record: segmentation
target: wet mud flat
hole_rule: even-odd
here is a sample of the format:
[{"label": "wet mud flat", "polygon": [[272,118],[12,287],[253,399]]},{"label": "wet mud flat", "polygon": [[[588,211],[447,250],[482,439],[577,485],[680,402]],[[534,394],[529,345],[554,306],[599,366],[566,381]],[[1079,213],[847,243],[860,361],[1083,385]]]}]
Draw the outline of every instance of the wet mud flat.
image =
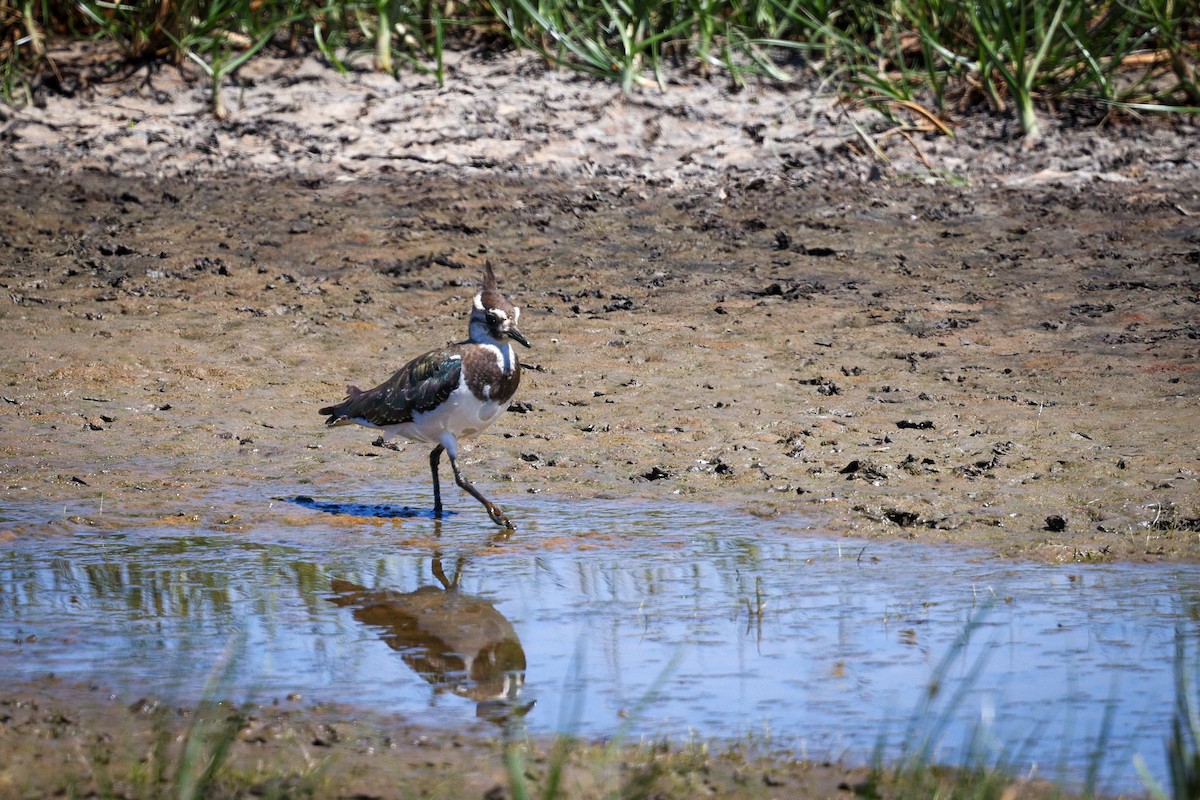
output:
[{"label": "wet mud flat", "polygon": [[[341,397],[346,384],[371,385],[421,351],[465,336],[466,314],[483,263],[491,261],[534,344],[514,406],[463,458],[468,476],[498,501],[528,493],[702,500],[760,515],[820,512],[827,534],[978,546],[1009,555],[1052,561],[1193,559],[1200,555],[1200,459],[1195,439],[1200,381],[1200,200],[1193,185],[1162,183],[959,187],[893,180],[852,185],[728,174],[691,190],[608,180],[522,179],[488,173],[408,174],[377,180],[220,176],[206,180],[117,178],[87,171],[55,176],[9,169],[0,213],[3,355],[0,359],[0,493],[100,529],[120,525],[122,515],[229,515],[230,510],[197,508],[193,500],[215,486],[298,483],[350,493],[358,482],[426,483],[426,450],[420,445],[373,446],[370,431],[323,430],[316,409]],[[447,501],[465,514],[479,511],[455,491]]]}]

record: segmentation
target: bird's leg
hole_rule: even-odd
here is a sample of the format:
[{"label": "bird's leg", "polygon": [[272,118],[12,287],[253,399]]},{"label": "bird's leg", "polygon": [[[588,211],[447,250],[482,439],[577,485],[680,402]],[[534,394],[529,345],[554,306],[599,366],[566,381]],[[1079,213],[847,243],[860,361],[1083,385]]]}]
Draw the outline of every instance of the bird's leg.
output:
[{"label": "bird's leg", "polygon": [[507,529],[513,529],[513,526],[505,514],[493,503],[485,497],[472,485],[464,478],[460,472],[455,458],[451,456],[450,461],[457,485],[476,499],[484,506],[493,522]]},{"label": "bird's leg", "polygon": [[[440,493],[439,476],[439,463],[440,457],[444,449],[443,445],[439,444],[430,453],[429,460],[431,469],[434,498],[434,516],[439,519],[442,515],[442,506]],[[457,468],[455,471],[457,476]]]},{"label": "bird's leg", "polygon": [[444,590],[449,590],[452,584],[445,574],[441,559],[441,554],[440,550],[435,550],[433,556],[431,567],[431,571],[434,576],[442,585]]},{"label": "bird's leg", "polygon": [[465,564],[465,558],[461,555],[456,559],[455,566],[455,570],[453,579],[447,578],[442,563],[440,550],[435,550],[433,556],[431,570],[434,576],[441,584],[444,590],[448,592],[453,592],[458,590],[461,582],[462,570]]}]

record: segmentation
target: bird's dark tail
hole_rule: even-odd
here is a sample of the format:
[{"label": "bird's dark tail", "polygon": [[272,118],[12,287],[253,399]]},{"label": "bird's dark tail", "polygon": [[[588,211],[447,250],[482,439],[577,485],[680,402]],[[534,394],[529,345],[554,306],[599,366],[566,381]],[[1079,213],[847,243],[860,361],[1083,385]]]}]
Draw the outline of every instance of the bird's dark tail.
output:
[{"label": "bird's dark tail", "polygon": [[348,405],[358,398],[363,392],[357,387],[352,385],[347,387],[347,396],[341,403],[319,409],[318,413],[329,417],[326,421],[326,426],[334,426],[345,422],[344,412]]}]

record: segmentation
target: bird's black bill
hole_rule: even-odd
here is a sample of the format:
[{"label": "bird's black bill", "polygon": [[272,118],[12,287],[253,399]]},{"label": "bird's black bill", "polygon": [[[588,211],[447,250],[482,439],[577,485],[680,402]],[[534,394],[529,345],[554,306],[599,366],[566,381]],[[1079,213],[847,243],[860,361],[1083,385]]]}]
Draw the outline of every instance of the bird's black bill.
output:
[{"label": "bird's black bill", "polygon": [[531,344],[527,338],[518,330],[514,328],[510,328],[507,333],[509,337],[526,347],[531,349]]}]

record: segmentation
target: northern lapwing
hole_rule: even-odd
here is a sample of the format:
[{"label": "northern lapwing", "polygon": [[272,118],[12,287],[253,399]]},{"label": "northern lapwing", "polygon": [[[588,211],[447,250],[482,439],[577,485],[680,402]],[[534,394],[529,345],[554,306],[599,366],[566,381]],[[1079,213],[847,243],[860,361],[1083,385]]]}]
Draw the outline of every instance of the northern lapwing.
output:
[{"label": "northern lapwing", "polygon": [[500,293],[491,265],[485,266],[482,289],[473,298],[467,341],[432,350],[409,362],[383,383],[366,392],[349,385],[345,401],[320,409],[328,427],[353,424],[384,431],[384,441],[398,434],[410,439],[435,444],[428,458],[432,473],[435,517],[443,516],[438,471],[442,451],[448,453],[456,484],[482,503],[494,523],[509,529],[513,527],[507,516],[464,478],[457,464],[459,439],[475,436],[503,415],[519,385],[521,368],[511,341],[530,347],[530,343],[518,328],[520,311]]}]

